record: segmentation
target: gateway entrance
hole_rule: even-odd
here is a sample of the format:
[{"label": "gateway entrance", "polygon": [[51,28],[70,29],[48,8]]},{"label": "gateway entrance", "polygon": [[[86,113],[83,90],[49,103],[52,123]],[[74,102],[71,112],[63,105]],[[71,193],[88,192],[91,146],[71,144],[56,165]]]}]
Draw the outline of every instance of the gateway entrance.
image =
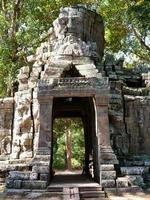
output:
[{"label": "gateway entrance", "polygon": [[[78,165],[80,162],[80,171],[82,168],[82,174],[89,176],[93,176],[95,181],[100,182],[97,178],[97,176],[100,172],[99,173],[98,150],[98,141],[96,135],[95,113],[94,106],[93,98],[91,97],[68,97],[64,98],[54,98],[53,101],[53,109],[52,113],[53,118],[52,123],[53,121],[52,144],[53,148],[51,150],[51,167],[53,168],[55,163],[56,155],[54,158],[54,151],[56,151],[55,147],[57,138],[56,138],[55,134],[54,125],[56,125],[56,122],[64,123],[64,131],[69,124],[68,123],[73,123],[73,118],[76,123],[78,118],[78,124],[82,122],[83,130],[83,134],[82,138],[80,135],[81,142],[83,146],[79,147],[81,148],[81,158],[83,155],[83,160],[78,161]],[[68,133],[68,129],[67,132],[65,136],[67,141],[63,141],[66,143],[64,146],[69,149],[65,152],[64,150],[65,155],[66,163],[68,170],[71,170],[72,166],[71,167],[72,150],[75,146],[72,146],[73,142],[71,138],[71,133]],[[63,158],[63,153],[62,155],[62,160]],[[67,124],[67,118],[68,122]],[[76,145],[75,142],[74,145]],[[76,148],[78,148],[77,145]],[[77,156],[80,157],[80,155]],[[75,137],[74,140],[76,139]],[[62,150],[63,152],[63,147]]]}]

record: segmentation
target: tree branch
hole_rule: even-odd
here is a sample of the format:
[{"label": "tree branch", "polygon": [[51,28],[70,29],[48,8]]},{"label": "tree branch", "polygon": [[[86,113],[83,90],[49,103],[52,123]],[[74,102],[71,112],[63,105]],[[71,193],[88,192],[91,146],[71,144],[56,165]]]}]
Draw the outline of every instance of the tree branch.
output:
[{"label": "tree branch", "polygon": [[150,59],[147,57],[141,54],[136,51],[131,50],[132,51],[130,52],[134,54],[141,59],[146,61],[149,62],[150,62]]},{"label": "tree branch", "polygon": [[150,47],[148,47],[144,41],[143,41],[141,37],[137,32],[135,28],[134,28],[132,24],[132,28],[134,33],[136,37],[139,41],[141,45],[141,46],[145,47],[146,50],[150,52]]},{"label": "tree branch", "polygon": [[7,0],[2,0],[2,9],[4,13],[5,17],[6,20],[7,18]]},{"label": "tree branch", "polygon": [[17,54],[18,50],[18,45],[16,37],[16,33],[18,32],[19,25],[18,20],[19,22],[20,12],[20,6],[21,0],[15,0],[13,11],[12,20],[12,30],[11,35],[14,45],[14,46],[11,57],[12,57],[12,61],[15,62],[18,58]]},{"label": "tree branch", "polygon": [[15,3],[13,13],[12,21],[12,25],[13,33],[16,33],[18,30],[18,25],[19,27],[18,22],[18,21],[20,14],[20,6],[21,0],[16,0]]}]

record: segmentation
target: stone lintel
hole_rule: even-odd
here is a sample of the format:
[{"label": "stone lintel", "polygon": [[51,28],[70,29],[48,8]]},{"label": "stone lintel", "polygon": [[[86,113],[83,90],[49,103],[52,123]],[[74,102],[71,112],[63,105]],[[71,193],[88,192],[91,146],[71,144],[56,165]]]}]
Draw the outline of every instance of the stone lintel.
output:
[{"label": "stone lintel", "polygon": [[[46,100],[44,101],[48,101],[53,97],[95,97],[98,93],[100,101],[100,104],[97,105],[108,105],[109,99],[108,91],[106,88],[98,89],[83,88],[73,89],[71,89],[67,88],[63,90],[57,89],[52,89],[54,90],[48,89],[42,90],[38,92],[38,97],[39,101],[43,99],[43,102],[45,98]],[[103,95],[105,95],[105,98],[103,98]]]}]

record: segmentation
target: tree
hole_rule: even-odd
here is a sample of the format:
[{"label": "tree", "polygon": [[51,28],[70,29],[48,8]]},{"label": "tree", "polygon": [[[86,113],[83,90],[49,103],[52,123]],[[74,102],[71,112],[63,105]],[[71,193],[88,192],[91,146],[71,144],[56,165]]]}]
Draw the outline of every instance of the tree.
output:
[{"label": "tree", "polygon": [[83,163],[85,150],[84,139],[84,134],[82,120],[79,118],[58,118],[60,119],[55,119],[53,129],[53,164],[54,168],[61,169],[66,169],[73,170],[71,169],[81,168]]},{"label": "tree", "polygon": [[120,51],[124,52],[127,55],[131,54],[135,55],[139,58],[137,62],[149,63],[150,59],[149,57],[150,49],[149,45],[150,43],[150,1],[148,0],[132,0],[134,1],[126,0],[102,0],[99,2],[99,6],[98,11],[103,17],[105,24],[106,32],[105,30],[106,47],[106,51],[114,53],[118,53]]}]

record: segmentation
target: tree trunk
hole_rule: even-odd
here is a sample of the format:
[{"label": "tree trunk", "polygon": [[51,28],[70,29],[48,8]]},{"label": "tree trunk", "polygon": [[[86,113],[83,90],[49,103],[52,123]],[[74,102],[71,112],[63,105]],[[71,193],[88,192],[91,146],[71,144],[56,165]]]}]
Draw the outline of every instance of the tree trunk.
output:
[{"label": "tree trunk", "polygon": [[66,131],[66,157],[67,165],[67,169],[71,171],[72,169],[71,161],[72,157],[72,151],[71,146],[72,144],[71,131],[69,126]]}]

